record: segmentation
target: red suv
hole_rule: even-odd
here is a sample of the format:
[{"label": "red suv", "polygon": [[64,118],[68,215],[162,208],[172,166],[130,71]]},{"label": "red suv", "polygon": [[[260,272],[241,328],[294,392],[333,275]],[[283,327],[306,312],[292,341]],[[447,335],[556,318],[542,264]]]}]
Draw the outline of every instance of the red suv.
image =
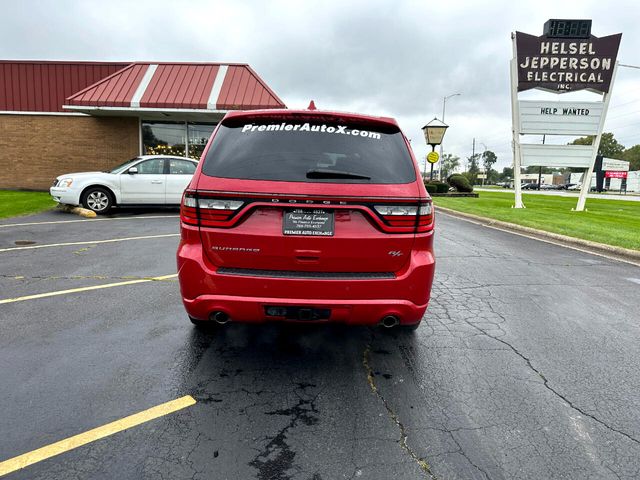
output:
[{"label": "red suv", "polygon": [[192,180],[184,194],[181,209],[181,240],[177,254],[178,272],[183,302],[190,318],[197,325],[208,323],[281,321],[340,322],[352,324],[417,327],[428,305],[435,264],[433,252],[434,211],[409,144],[394,119],[314,110],[265,110],[227,113],[212,136]]}]

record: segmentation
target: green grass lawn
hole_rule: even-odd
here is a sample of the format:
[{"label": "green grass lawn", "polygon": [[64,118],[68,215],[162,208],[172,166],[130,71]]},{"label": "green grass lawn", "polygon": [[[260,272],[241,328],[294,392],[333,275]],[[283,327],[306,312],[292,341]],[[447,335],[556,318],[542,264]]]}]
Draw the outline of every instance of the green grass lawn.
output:
[{"label": "green grass lawn", "polygon": [[0,218],[5,218],[36,213],[53,208],[57,204],[51,198],[50,194],[45,192],[28,192],[0,190]]},{"label": "green grass lawn", "polygon": [[456,198],[434,197],[435,205],[494,219],[592,241],[631,249],[640,250],[640,202],[602,199],[588,199],[586,205],[588,211],[580,212],[570,211],[576,206],[577,198],[546,195],[522,195],[526,209],[513,209],[514,197],[513,192],[479,192],[480,198]]}]

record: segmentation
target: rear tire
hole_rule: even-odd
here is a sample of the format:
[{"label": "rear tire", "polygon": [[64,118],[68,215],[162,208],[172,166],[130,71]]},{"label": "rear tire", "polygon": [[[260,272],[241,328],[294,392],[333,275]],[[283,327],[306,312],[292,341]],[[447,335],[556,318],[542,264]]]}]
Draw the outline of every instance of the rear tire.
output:
[{"label": "rear tire", "polygon": [[85,208],[95,212],[97,214],[105,214],[109,212],[114,203],[112,195],[107,189],[100,187],[91,187],[85,191],[82,197],[82,204]]}]

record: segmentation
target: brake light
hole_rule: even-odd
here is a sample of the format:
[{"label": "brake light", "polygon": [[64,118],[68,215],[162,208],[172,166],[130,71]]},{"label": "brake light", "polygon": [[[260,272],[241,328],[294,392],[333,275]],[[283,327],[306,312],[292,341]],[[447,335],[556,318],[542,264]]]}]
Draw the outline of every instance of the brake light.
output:
[{"label": "brake light", "polygon": [[230,226],[229,221],[240,208],[244,205],[245,201],[204,196],[192,190],[188,190],[184,192],[181,208],[181,220],[186,224],[195,226],[218,227],[223,227]]},{"label": "brake light", "polygon": [[432,229],[433,225],[433,210],[431,202],[422,202],[417,205],[373,205],[374,210],[381,216],[385,223],[389,228],[385,228],[385,231],[400,233],[417,232],[426,232]]},{"label": "brake light", "polygon": [[417,223],[416,228],[416,232],[420,233],[429,231],[433,229],[434,223],[434,214],[432,202],[428,201],[419,204]]}]

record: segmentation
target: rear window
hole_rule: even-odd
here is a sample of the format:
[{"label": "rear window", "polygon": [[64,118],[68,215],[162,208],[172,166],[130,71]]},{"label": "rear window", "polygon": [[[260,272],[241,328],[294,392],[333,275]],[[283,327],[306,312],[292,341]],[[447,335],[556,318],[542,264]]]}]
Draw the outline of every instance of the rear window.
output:
[{"label": "rear window", "polygon": [[413,182],[416,178],[413,163],[401,133],[396,127],[381,126],[374,123],[365,125],[347,124],[335,121],[287,119],[271,122],[256,118],[236,119],[231,123],[221,125],[205,158],[202,171],[206,175],[217,177],[260,180],[306,182],[360,183],[392,184]]}]

